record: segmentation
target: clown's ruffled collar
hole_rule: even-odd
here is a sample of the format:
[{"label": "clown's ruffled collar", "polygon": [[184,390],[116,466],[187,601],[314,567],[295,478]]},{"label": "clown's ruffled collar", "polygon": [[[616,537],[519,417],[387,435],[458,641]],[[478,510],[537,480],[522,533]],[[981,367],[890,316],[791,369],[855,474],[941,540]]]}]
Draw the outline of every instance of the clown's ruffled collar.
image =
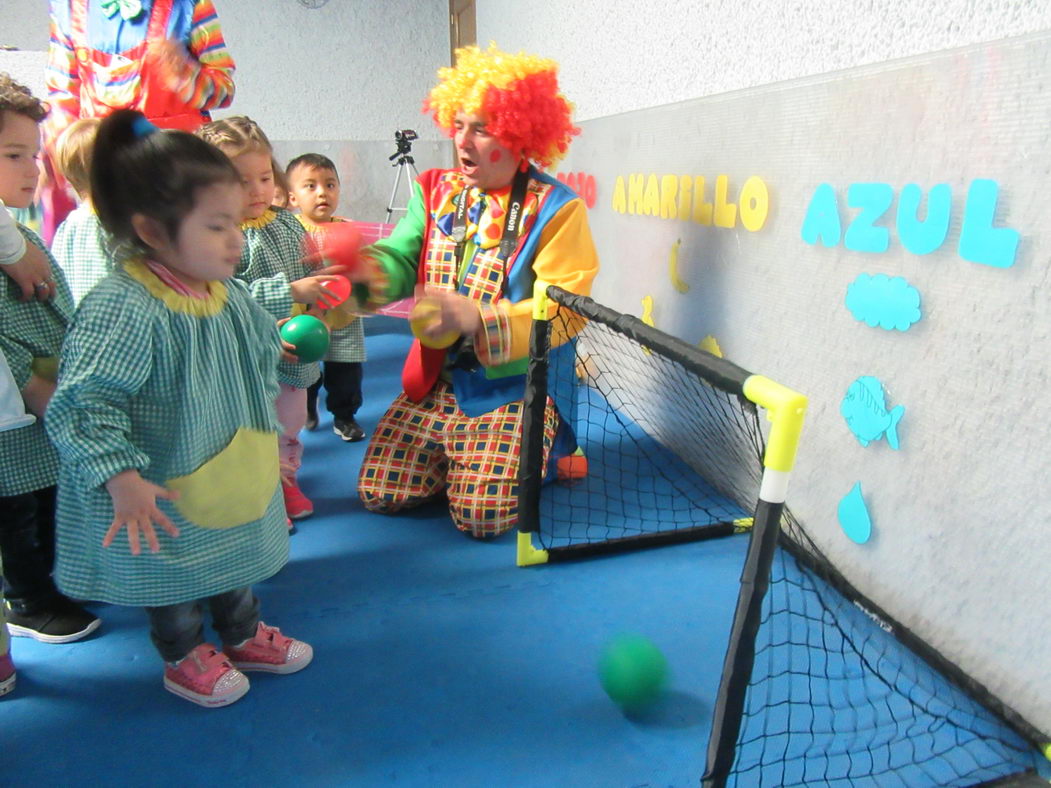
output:
[{"label": "clown's ruffled collar", "polygon": [[[502,236],[510,195],[511,186],[486,191],[470,186],[466,219],[467,237],[479,247],[488,249],[499,245]],[[457,171],[449,171],[437,180],[432,197],[433,216],[438,227],[444,235],[451,236],[457,199],[465,187],[462,174]],[[531,180],[525,201],[521,226],[526,229],[532,222],[538,209],[539,201]]]}]

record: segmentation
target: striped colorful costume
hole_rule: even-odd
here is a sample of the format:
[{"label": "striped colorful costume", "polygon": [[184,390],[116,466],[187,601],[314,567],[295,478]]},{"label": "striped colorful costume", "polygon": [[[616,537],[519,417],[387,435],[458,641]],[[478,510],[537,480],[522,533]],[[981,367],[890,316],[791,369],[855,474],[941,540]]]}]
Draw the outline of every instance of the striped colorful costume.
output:
[{"label": "striped colorful costume", "polygon": [[[229,106],[234,96],[234,62],[226,47],[212,0],[137,0],[142,10],[127,19],[117,4],[94,0],[50,0],[50,36],[45,81],[51,112],[43,128],[49,150],[60,133],[77,118],[103,117],[120,108],[139,109],[157,126],[192,131],[211,118],[208,111]],[[184,72],[171,85],[159,74],[148,51],[148,43],[169,40],[183,44],[189,59]],[[50,239],[58,225],[73,206],[62,188],[52,188],[45,196],[45,239]]]},{"label": "striped colorful costume", "polygon": [[[460,269],[456,270],[455,244],[451,238],[454,202],[465,186],[459,171],[432,170],[420,175],[405,216],[388,239],[375,243],[367,253],[381,266],[383,282],[368,294],[374,305],[409,296],[417,282],[458,292],[479,303],[483,324],[472,340],[479,364],[470,370],[456,367],[454,354],[413,344],[403,370],[403,393],[392,403],[373,435],[359,474],[359,494],[369,510],[389,512],[416,505],[445,491],[456,528],[476,536],[494,536],[517,524],[517,482],[524,373],[531,322],[533,284],[537,277],[576,293],[587,294],[599,266],[582,201],[564,185],[531,167],[517,248],[504,263],[498,253],[511,188],[483,192],[472,188],[468,194],[467,239]],[[555,402],[549,400],[545,436],[545,464],[560,424]]]}]

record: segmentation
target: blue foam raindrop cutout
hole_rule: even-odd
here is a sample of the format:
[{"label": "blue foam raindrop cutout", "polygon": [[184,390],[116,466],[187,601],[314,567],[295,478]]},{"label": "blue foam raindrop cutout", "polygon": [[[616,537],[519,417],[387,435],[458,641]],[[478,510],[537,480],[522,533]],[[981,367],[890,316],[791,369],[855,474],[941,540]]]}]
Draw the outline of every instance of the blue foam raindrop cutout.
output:
[{"label": "blue foam raindrop cutout", "polygon": [[838,516],[839,522],[845,534],[855,543],[864,544],[870,539],[872,531],[872,522],[864,500],[862,494],[860,482],[856,482],[848,494],[841,499],[838,506]]}]

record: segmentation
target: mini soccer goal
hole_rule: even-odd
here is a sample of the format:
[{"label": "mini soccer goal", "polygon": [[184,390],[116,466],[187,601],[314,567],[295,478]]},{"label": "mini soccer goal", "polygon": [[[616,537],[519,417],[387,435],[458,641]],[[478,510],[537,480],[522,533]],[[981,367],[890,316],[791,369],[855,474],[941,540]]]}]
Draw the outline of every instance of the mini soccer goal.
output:
[{"label": "mini soccer goal", "polygon": [[[921,788],[925,786],[1047,786],[1036,774],[1042,751],[1051,758],[1050,739],[862,594],[826,559],[784,503],[807,400],[801,395],[586,298],[537,283],[524,416],[519,494],[518,563],[525,565],[732,534],[752,526],[708,744],[704,788],[808,786]],[[563,427],[554,439],[551,462],[544,468],[544,408],[550,397],[563,415]],[[758,411],[764,410],[770,423],[764,436]]]},{"label": "mini soccer goal", "polygon": [[[522,566],[599,554],[724,536],[743,531],[762,519],[779,520],[807,401],[798,393],[587,298],[538,281],[534,294],[534,316],[524,409],[519,482],[518,564]],[[550,398],[562,417],[546,468],[544,407]],[[764,409],[771,425],[765,440],[760,427],[759,409]]]},{"label": "mini soccer goal", "polygon": [[820,551],[794,516],[786,509],[781,525],[768,523],[752,532],[717,699],[702,785],[706,788],[782,786],[814,786],[930,788],[937,786],[1047,786],[1036,774],[1042,751],[1051,758],[1049,738],[855,588]]}]

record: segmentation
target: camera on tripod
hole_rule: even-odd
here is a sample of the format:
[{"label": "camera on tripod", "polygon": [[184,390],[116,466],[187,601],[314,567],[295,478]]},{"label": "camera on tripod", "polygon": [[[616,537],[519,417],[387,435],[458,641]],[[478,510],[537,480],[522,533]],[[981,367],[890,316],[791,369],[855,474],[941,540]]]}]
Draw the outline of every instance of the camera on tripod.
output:
[{"label": "camera on tripod", "polygon": [[410,129],[396,130],[394,134],[397,147],[397,151],[388,158],[392,161],[400,156],[405,156],[411,152],[411,143],[418,138],[417,131]]}]

